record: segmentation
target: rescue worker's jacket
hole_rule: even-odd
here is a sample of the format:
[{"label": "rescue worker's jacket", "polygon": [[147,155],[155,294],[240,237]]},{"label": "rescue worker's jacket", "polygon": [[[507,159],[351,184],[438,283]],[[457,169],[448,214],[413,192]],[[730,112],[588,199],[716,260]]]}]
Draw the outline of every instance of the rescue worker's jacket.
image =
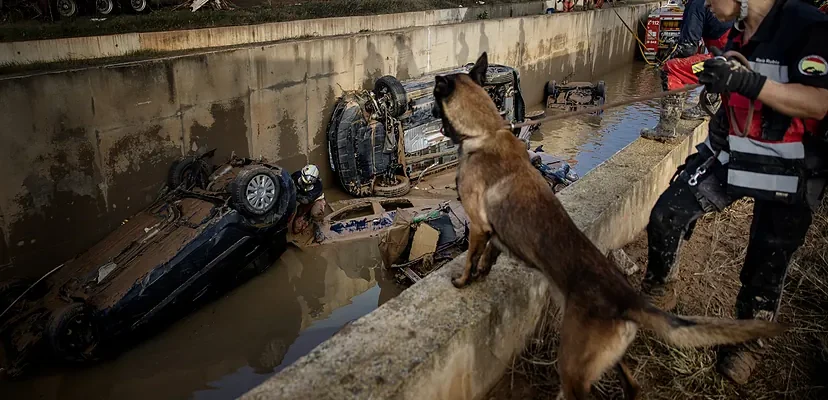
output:
[{"label": "rescue worker's jacket", "polygon": [[699,46],[699,42],[701,39],[708,50],[712,45],[720,49],[724,47],[727,41],[728,33],[733,25],[733,22],[720,22],[714,15],[705,5],[705,0],[689,0],[685,5],[679,37],[677,41],[677,47],[673,57],[678,58],[684,58],[689,57],[697,53]]},{"label": "rescue worker's jacket", "polygon": [[[750,100],[740,94],[732,93],[723,97],[722,108],[728,113],[729,127],[729,152],[723,151],[719,154],[720,162],[728,164],[728,191],[734,194],[769,200],[776,200],[788,203],[795,203],[804,199],[805,182],[813,171],[806,167],[806,146],[802,143],[813,139],[813,134],[817,132],[820,120],[792,118],[763,105],[759,100],[753,101],[754,108],[752,119],[748,120]],[[825,73],[826,63],[822,57],[815,57],[810,64],[806,57],[796,61],[785,52],[794,47],[812,23],[828,21],[828,16],[820,13],[814,7],[797,0],[778,0],[762,24],[770,24],[758,29],[755,38],[764,30],[765,38],[749,49],[742,49],[742,34],[734,28],[731,32],[726,50],[749,51],[749,54],[742,53],[750,63],[750,69],[780,83],[788,83],[793,72],[803,74],[802,69],[815,68]],[[817,155],[824,159],[825,155]]]}]

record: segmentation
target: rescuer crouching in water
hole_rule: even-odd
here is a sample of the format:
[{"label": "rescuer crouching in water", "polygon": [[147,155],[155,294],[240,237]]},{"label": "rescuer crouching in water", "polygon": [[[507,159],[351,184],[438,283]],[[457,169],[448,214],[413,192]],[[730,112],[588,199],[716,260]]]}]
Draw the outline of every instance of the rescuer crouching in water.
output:
[{"label": "rescuer crouching in water", "polygon": [[[715,47],[721,49],[726,45],[728,34],[734,23],[718,21],[711,11],[705,7],[705,0],[688,0],[683,13],[682,25],[676,47],[671,59],[667,60],[660,71],[663,91],[678,89],[690,84],[698,84],[698,77],[693,73],[692,66],[713,56],[708,53],[699,53],[699,44],[701,40],[707,48]],[[641,131],[641,136],[649,138],[671,138],[676,136],[675,130],[680,118],[684,119],[697,120],[703,119],[706,115],[698,104],[689,109],[683,110],[688,92],[662,97],[659,122],[655,128],[646,128]]]},{"label": "rescuer crouching in water", "polygon": [[291,176],[297,189],[297,209],[289,224],[293,235],[298,235],[306,233],[312,229],[314,241],[318,243],[325,239],[321,229],[320,224],[324,218],[325,213],[325,209],[327,205],[324,195],[322,182],[319,178],[319,170],[317,166],[312,164],[308,164],[299,171],[294,172]]},{"label": "rescuer crouching in water", "polygon": [[[735,303],[736,318],[776,320],[788,267],[792,254],[802,245],[812,220],[812,210],[820,203],[828,174],[828,146],[826,142],[825,121],[828,105],[828,19],[813,4],[799,0],[706,0],[717,18],[724,21],[736,20],[725,48],[742,54],[751,67],[747,68],[727,54],[706,60],[698,78],[709,92],[722,94],[722,105],[710,122],[708,138],[697,146],[698,152],[688,158],[675,179],[660,197],[651,212],[648,227],[648,263],[641,292],[660,308],[669,310],[676,306],[678,287],[674,279],[680,242],[688,238],[695,220],[707,213],[721,211],[742,197],[752,197],[755,201],[748,247],[740,275],[741,287]],[[717,371],[739,384],[744,384],[760,361],[760,350],[769,346],[768,342],[756,341],[740,345],[723,347],[718,350]]]}]

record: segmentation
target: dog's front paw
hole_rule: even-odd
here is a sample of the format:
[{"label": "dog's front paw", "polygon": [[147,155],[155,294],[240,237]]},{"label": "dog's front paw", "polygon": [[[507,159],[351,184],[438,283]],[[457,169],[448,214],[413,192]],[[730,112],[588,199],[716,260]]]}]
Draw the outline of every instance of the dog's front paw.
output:
[{"label": "dog's front paw", "polygon": [[468,278],[464,279],[462,275],[457,275],[452,277],[451,281],[454,287],[459,289],[465,287],[468,283],[469,279]]}]

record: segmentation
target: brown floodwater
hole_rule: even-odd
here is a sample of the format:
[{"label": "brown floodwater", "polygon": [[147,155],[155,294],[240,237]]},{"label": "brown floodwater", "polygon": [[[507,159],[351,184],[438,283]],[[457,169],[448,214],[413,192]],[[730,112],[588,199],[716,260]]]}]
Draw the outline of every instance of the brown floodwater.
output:
[{"label": "brown floodwater", "polygon": [[[228,399],[237,397],[305,355],[348,323],[370,312],[403,290],[383,267],[376,239],[333,244],[305,250],[292,247],[265,272],[123,353],[113,360],[86,367],[67,370],[54,370],[18,382],[0,382],[0,399],[119,399]],[[569,159],[582,176],[636,139],[641,128],[656,125],[658,101],[649,101],[606,111],[598,125],[594,118],[578,117],[544,124],[532,138],[533,148],[542,144],[547,152]],[[611,73],[592,80],[606,80],[609,102],[661,90],[656,71],[639,62],[619,67]],[[343,198],[342,191],[333,189],[325,193],[329,199]]]},{"label": "brown floodwater", "polygon": [[154,399],[228,399],[237,397],[306,354],[349,322],[361,317],[396,295],[402,290],[384,270],[376,240],[364,240],[359,242],[331,244],[306,250],[291,247],[268,270],[222,297],[175,323],[159,334],[148,339],[111,361],[72,370],[54,371],[18,382],[0,382],[0,399]]},{"label": "brown floodwater", "polygon": [[[544,123],[531,139],[532,149],[542,144],[544,151],[569,160],[578,173],[582,176],[638,138],[642,128],[655,126],[658,120],[659,100],[652,100],[603,111],[601,119],[590,116],[581,116]],[[606,84],[607,102],[619,101],[656,92],[661,90],[660,78],[656,70],[640,61],[617,67],[613,72],[594,78],[593,83],[603,79]],[[539,110],[543,106],[537,105],[527,110]]]}]

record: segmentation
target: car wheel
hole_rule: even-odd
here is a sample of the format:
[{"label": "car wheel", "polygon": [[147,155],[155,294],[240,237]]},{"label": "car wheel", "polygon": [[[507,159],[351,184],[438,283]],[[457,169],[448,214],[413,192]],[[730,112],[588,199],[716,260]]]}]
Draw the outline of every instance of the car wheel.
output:
[{"label": "car wheel", "polygon": [[601,81],[598,81],[595,87],[595,92],[596,96],[606,99],[606,87],[605,83],[602,79]]},{"label": "car wheel", "polygon": [[54,4],[60,17],[69,18],[77,16],[79,12],[79,8],[78,4],[76,0],[56,0]]},{"label": "car wheel", "polygon": [[114,0],[95,0],[95,8],[97,13],[101,15],[107,15],[111,14],[114,10],[115,4]]},{"label": "car wheel", "polygon": [[378,182],[374,187],[374,194],[383,197],[398,197],[407,194],[410,190],[410,182],[409,178],[401,175],[395,175],[395,183],[390,185],[382,185],[382,178],[377,178]]},{"label": "car wheel", "polygon": [[244,168],[233,181],[230,189],[234,204],[239,211],[249,216],[261,216],[270,212],[279,201],[279,197],[281,192],[279,179],[269,167],[255,165]]},{"label": "car wheel", "polygon": [[127,0],[128,2],[129,10],[134,13],[141,13],[147,10],[148,8],[148,0]]},{"label": "car wheel", "polygon": [[385,99],[384,101],[392,117],[398,117],[405,113],[407,106],[407,96],[405,90],[400,82],[393,76],[388,75],[380,78],[375,82],[374,89],[374,93],[378,100]]},{"label": "car wheel", "polygon": [[94,316],[94,309],[83,303],[72,303],[56,311],[51,316],[47,329],[49,343],[54,354],[65,361],[74,361],[79,362],[93,359],[93,352],[98,343],[98,332]]},{"label": "car wheel", "polygon": [[[596,106],[603,106],[606,101],[606,93],[605,82],[602,80],[598,81],[595,87],[595,96],[597,97]],[[600,110],[595,113],[599,116],[603,114],[603,110]]]},{"label": "car wheel", "polygon": [[545,88],[544,98],[548,100],[551,95],[553,103],[557,103],[557,98],[559,94],[558,90],[558,86],[556,80],[553,80],[546,83]]},{"label": "car wheel", "polygon": [[[1,312],[31,287],[33,283],[33,280],[23,279],[12,279],[0,283],[0,309]],[[31,297],[31,290],[27,297]]]},{"label": "car wheel", "polygon": [[168,178],[167,182],[170,189],[175,189],[183,184],[186,190],[195,186],[203,189],[206,188],[209,175],[209,167],[206,162],[193,156],[187,156],[175,161],[171,166],[168,173]]}]

